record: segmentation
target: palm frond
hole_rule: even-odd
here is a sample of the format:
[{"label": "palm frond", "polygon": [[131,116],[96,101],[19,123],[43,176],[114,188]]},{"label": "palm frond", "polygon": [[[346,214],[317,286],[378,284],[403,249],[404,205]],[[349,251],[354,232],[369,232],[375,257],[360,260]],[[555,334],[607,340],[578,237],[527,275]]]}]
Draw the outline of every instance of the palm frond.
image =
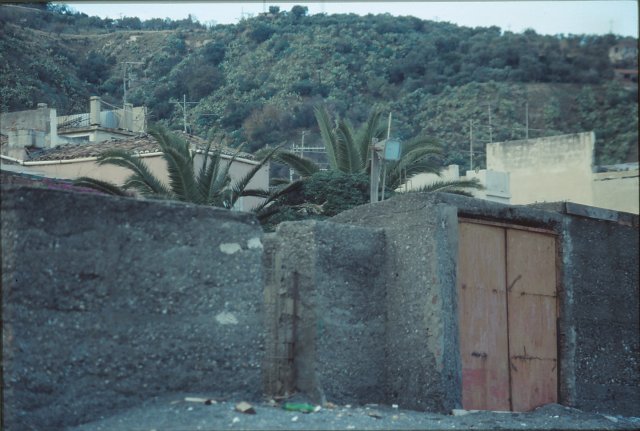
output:
[{"label": "palm frond", "polygon": [[108,194],[112,195],[121,196],[131,196],[127,192],[120,187],[112,183],[88,177],[82,176],[84,177],[79,177],[73,181],[74,185],[88,188]]},{"label": "palm frond", "polygon": [[154,194],[168,196],[172,194],[167,187],[156,177],[151,172],[147,165],[138,157],[125,151],[116,149],[104,151],[98,158],[97,162],[100,166],[108,164],[121,167],[129,170],[133,173],[127,180],[124,185],[124,189],[134,188],[141,194],[146,196]]},{"label": "palm frond", "polygon": [[338,169],[337,153],[336,155],[337,145],[337,140],[332,128],[329,114],[325,106],[316,106],[314,109],[316,119],[327,154],[329,165],[334,169]]},{"label": "palm frond", "polygon": [[312,160],[298,155],[292,152],[282,150],[275,153],[272,158],[276,162],[284,164],[294,170],[296,174],[302,177],[307,177],[312,175],[320,170],[319,166]]},{"label": "palm frond", "polygon": [[197,203],[205,203],[206,199],[201,190],[195,177],[194,166],[194,162],[195,152],[190,151],[190,146],[187,140],[178,135],[169,131],[165,127],[155,126],[148,132],[158,141],[163,153],[163,157],[167,163],[170,186],[175,196],[178,200]]},{"label": "palm frond", "polygon": [[440,145],[432,139],[417,138],[406,142],[403,146],[401,159],[388,165],[388,183],[391,188],[397,188],[408,179],[420,173],[431,173],[439,175],[442,168],[442,163],[441,159],[442,153],[442,149]]},{"label": "palm frond", "polygon": [[338,143],[336,157],[339,170],[345,173],[356,173],[361,171],[364,169],[364,165],[360,151],[355,141],[355,136],[354,129],[348,120],[342,120],[338,122],[335,134],[337,138],[336,142]]},{"label": "palm frond", "polygon": [[388,168],[388,183],[389,187],[396,188],[400,186],[404,182],[419,174],[426,173],[434,174],[439,176],[442,169],[442,165],[439,161],[431,160],[427,158],[423,158],[412,163],[404,166],[398,163],[391,164]]},{"label": "palm frond", "polygon": [[317,106],[315,110],[316,118],[323,142],[326,149],[329,163],[332,169],[347,173],[356,173],[366,171],[369,165],[370,148],[373,138],[383,138],[385,129],[380,121],[381,111],[375,110],[370,114],[365,124],[356,130],[347,119],[338,119],[334,128],[325,106]]},{"label": "palm frond", "polygon": [[283,210],[283,207],[273,205],[268,207],[257,210],[254,209],[253,211],[261,224],[265,223],[270,217],[278,213]]},{"label": "palm frond", "polygon": [[440,158],[443,152],[441,146],[431,141],[417,139],[410,141],[403,145],[402,153],[402,157],[396,164],[397,169],[405,169],[409,166],[418,162],[428,159],[432,161],[434,167],[441,167]]},{"label": "palm frond", "polygon": [[237,181],[231,186],[232,193],[231,194],[231,200],[229,203],[231,207],[236,204],[237,199],[243,195],[243,192],[247,187],[249,183],[260,170],[270,161],[274,154],[281,150],[279,145],[271,150],[261,159],[259,163],[253,166],[250,171]]},{"label": "palm frond", "polygon": [[444,180],[435,182],[409,191],[410,192],[440,192],[453,193],[471,197],[473,197],[473,193],[468,189],[479,190],[485,189],[482,185],[476,178],[469,180]]},{"label": "palm frond", "polygon": [[291,193],[300,191],[304,185],[304,180],[296,180],[282,187],[271,192],[267,198],[252,210],[256,213],[259,213],[265,209],[271,206],[276,206],[272,205],[276,200]]},{"label": "palm frond", "polygon": [[270,186],[278,186],[285,185],[291,183],[291,181],[287,178],[271,178],[270,181]]},{"label": "palm frond", "polygon": [[253,197],[268,198],[271,194],[269,190],[263,189],[245,189],[241,191],[241,196],[245,197],[249,196]]},{"label": "palm frond", "polygon": [[[212,162],[210,153],[211,143],[209,143],[202,154],[203,154],[203,160],[197,175],[196,182],[200,192],[200,195],[204,198],[205,202],[209,197],[209,192],[210,186],[212,182],[212,178],[214,175],[214,171],[216,168]],[[195,153],[193,159],[195,163]]]},{"label": "palm frond", "polygon": [[163,157],[167,163],[167,167],[171,189],[178,200],[197,203],[203,203],[204,199],[201,195],[195,180],[195,175],[193,167],[193,162],[190,154],[186,154],[179,148],[168,146],[163,149]]},{"label": "palm frond", "polygon": [[150,127],[149,134],[155,138],[163,151],[167,148],[172,148],[182,155],[186,159],[191,158],[191,153],[188,141],[177,134],[171,132],[163,126],[156,126]]},{"label": "palm frond", "polygon": [[224,188],[227,186],[230,180],[228,177],[224,177],[221,168],[222,159],[220,149],[210,153],[210,143],[205,150],[203,162],[198,177],[197,182],[204,204],[211,205],[222,206],[222,197]]},{"label": "palm frond", "polygon": [[378,138],[379,139],[384,137],[384,125],[380,123],[381,113],[379,110],[374,110],[369,116],[366,123],[363,126],[357,133],[356,140],[358,146],[358,150],[361,156],[362,164],[366,169],[368,163],[370,147],[374,138]]}]

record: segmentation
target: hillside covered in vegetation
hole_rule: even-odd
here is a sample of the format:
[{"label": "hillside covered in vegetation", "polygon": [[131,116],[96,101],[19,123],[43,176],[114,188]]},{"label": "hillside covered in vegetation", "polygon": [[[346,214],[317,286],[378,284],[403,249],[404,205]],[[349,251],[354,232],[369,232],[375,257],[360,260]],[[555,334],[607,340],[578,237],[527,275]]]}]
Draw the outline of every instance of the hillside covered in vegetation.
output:
[{"label": "hillside covered in vegetation", "polygon": [[531,30],[521,33],[503,32],[498,27],[470,28],[410,17],[307,14],[307,8],[297,5],[287,12],[271,6],[269,12],[231,25],[204,25],[192,19],[141,21],[137,18],[102,19],[77,13],[63,5],[0,5],[0,108],[3,112],[34,108],[40,101],[57,108],[60,115],[87,111],[89,95],[99,95],[110,104],[122,105],[123,80],[126,76],[128,102],[149,107],[152,121],[163,123],[174,129],[183,128],[183,98],[192,103],[186,105],[189,129],[204,138],[223,131],[232,146],[247,142],[246,149],[257,150],[267,145],[299,142],[304,130],[307,146],[321,141],[312,108],[324,103],[332,113],[360,124],[375,107],[393,114],[392,135],[404,140],[423,134],[438,139],[446,149],[446,163],[468,164],[470,137],[479,163],[485,142],[594,130],[597,138],[596,162],[606,164],[638,160],[638,84],[616,78],[616,69],[637,68],[637,59],[610,59],[610,51],[625,40],[617,36],[570,35],[542,36]]}]

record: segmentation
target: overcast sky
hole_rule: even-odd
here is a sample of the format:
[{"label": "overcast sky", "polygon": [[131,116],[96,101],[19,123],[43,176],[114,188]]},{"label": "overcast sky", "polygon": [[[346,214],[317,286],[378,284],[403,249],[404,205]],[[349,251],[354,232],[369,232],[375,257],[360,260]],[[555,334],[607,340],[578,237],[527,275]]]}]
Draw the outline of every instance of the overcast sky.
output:
[{"label": "overcast sky", "polygon": [[72,2],[66,3],[76,10],[87,14],[116,19],[122,16],[137,17],[141,19],[160,18],[182,19],[191,14],[203,23],[212,22],[223,24],[237,23],[241,17],[249,17],[268,10],[269,6],[278,6],[283,11],[289,11],[296,3],[308,7],[309,14],[324,13],[355,13],[361,15],[387,13],[397,16],[411,15],[423,19],[449,22],[470,27],[495,25],[505,30],[521,32],[530,27],[540,34],[605,34],[611,32],[621,35],[638,37],[638,3],[634,0],[610,1],[539,1],[461,2],[455,1],[445,2],[425,1],[403,2],[368,1],[356,2],[340,2],[332,1],[316,2],[294,1],[286,3],[261,1],[247,2],[168,2],[124,3],[100,2]]}]

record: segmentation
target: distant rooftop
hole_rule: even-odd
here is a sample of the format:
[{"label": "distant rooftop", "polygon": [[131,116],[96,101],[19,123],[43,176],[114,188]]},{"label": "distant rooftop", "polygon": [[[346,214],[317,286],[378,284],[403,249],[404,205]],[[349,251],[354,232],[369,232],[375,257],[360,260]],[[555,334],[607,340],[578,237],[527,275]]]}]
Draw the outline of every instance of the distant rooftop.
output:
[{"label": "distant rooftop", "polygon": [[[149,133],[125,139],[113,139],[97,143],[68,144],[49,149],[30,149],[27,161],[43,161],[66,160],[93,157],[97,157],[107,150],[117,149],[127,151],[133,153],[151,153],[161,151],[157,141]],[[201,138],[191,135],[182,135],[188,142],[197,149],[205,149],[208,142]],[[236,154],[236,150],[226,147],[220,147],[212,145],[212,149],[219,149],[224,154],[230,156]],[[254,156],[248,153],[241,152],[238,156],[247,159],[254,159]]]}]

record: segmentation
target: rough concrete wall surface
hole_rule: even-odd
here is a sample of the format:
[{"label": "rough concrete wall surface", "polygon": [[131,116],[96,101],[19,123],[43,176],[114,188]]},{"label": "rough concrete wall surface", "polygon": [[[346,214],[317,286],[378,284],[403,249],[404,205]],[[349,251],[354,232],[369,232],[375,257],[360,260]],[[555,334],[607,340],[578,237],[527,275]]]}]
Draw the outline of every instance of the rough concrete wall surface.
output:
[{"label": "rough concrete wall surface", "polygon": [[[323,306],[317,314],[316,370],[325,395],[341,403],[353,400],[359,403],[382,403],[386,401],[386,375],[385,364],[395,360],[387,354],[385,342],[386,308],[386,293],[384,279],[384,237],[381,232],[371,229],[325,222],[316,224],[315,231],[317,248],[316,277],[317,286],[316,297]],[[303,304],[305,298],[301,296]]]},{"label": "rough concrete wall surface", "polygon": [[2,113],[1,118],[3,132],[6,130],[34,130],[41,131],[46,133],[50,131],[50,126],[49,121],[50,117],[48,108],[40,109],[38,109],[6,113]]},{"label": "rough concrete wall surface", "polygon": [[284,269],[280,262],[283,257],[277,252],[283,248],[281,238],[274,233],[267,233],[263,238],[264,306],[265,346],[264,361],[262,365],[263,391],[267,396],[274,397],[292,393],[295,389],[295,384],[292,366],[293,356],[292,344],[294,335],[290,329],[293,322],[293,307],[286,309],[288,304],[292,304],[292,292],[283,285],[284,279],[281,274]]},{"label": "rough concrete wall surface", "polygon": [[564,227],[563,252],[563,286],[566,293],[563,306],[564,314],[561,324],[567,336],[564,370],[569,404],[584,410],[637,416],[640,412],[640,355],[639,336],[640,332],[638,268],[639,255],[638,222],[635,216],[635,226],[577,216],[567,216]]},{"label": "rough concrete wall surface", "polygon": [[459,406],[461,401],[461,370],[458,339],[456,285],[457,237],[457,217],[455,208],[440,204],[431,197],[414,193],[347,211],[333,218],[332,221],[384,229],[386,245],[385,264],[387,299],[387,326],[386,341],[389,360],[387,364],[388,398],[390,403],[396,403],[404,407],[421,410],[447,412]]},{"label": "rough concrete wall surface", "polygon": [[587,205],[593,205],[592,180],[592,170],[595,135],[591,132],[488,144],[486,145],[487,159],[487,169],[510,173],[511,204],[525,204],[537,202],[571,201]]},{"label": "rough concrete wall surface", "polygon": [[[267,337],[271,349],[265,359],[265,376],[282,379],[279,384],[267,380],[267,393],[296,389],[305,393],[315,402],[330,401],[338,403],[384,402],[385,392],[385,293],[381,273],[384,242],[381,232],[358,227],[311,221],[281,224],[274,235],[267,238],[265,260],[268,264],[266,292],[268,316]],[[279,306],[273,305],[278,300]]]},{"label": "rough concrete wall surface", "polygon": [[21,187],[2,189],[2,274],[4,430],[57,429],[93,420],[156,395],[179,391],[236,394],[256,398],[260,395],[259,381],[263,347],[261,308],[262,265],[262,229],[252,215],[177,203],[149,201]]}]

